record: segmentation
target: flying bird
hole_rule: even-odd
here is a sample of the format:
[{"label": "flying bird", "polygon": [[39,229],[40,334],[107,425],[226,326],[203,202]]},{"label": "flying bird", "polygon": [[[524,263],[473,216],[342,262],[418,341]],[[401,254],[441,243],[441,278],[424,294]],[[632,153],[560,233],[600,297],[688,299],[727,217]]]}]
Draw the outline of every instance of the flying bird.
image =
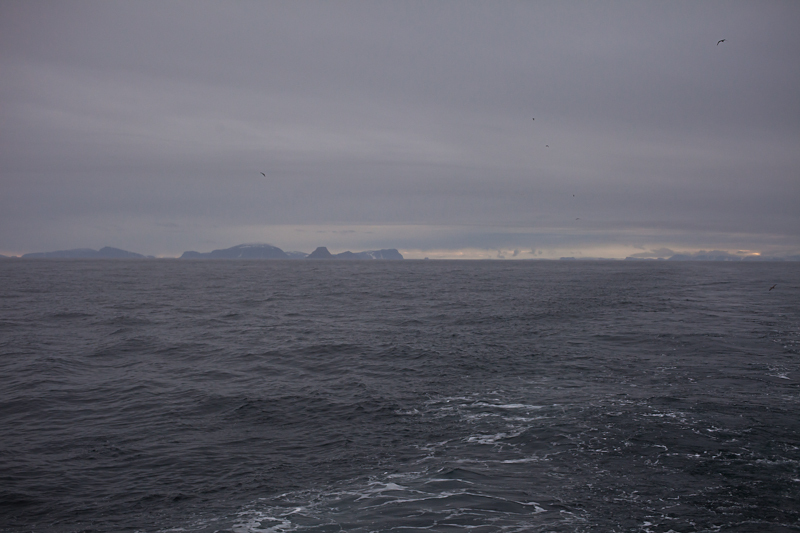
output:
[{"label": "flying bird", "polygon": [[265,177],[266,177],[266,174],[263,172],[261,172],[261,175]]},{"label": "flying bird", "polygon": [[546,145],[547,148],[549,148],[549,145]]},{"label": "flying bird", "polygon": [[768,292],[772,290],[776,287],[777,284],[775,284],[769,288]]},{"label": "flying bird", "polygon": [[721,43],[726,41],[726,39],[721,39],[723,40],[719,40],[717,43],[717,46]]}]

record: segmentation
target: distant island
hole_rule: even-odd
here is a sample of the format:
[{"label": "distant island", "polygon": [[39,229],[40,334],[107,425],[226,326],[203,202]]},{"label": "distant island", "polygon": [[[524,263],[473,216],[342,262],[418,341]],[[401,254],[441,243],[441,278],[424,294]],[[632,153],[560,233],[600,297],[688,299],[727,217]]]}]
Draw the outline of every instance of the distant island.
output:
[{"label": "distant island", "polygon": [[[337,254],[331,254],[326,247],[319,247],[311,254],[295,251],[286,252],[279,248],[268,244],[242,244],[226,249],[219,249],[208,252],[185,251],[179,259],[316,259],[339,260],[400,260],[404,259],[397,249],[385,249],[359,252],[355,253],[348,251]],[[98,250],[83,248],[45,252],[27,253],[20,257],[24,259],[154,259],[154,257],[107,246]],[[17,259],[8,257],[0,255],[0,259]]]},{"label": "distant island", "polygon": [[310,254],[299,252],[285,252],[279,248],[268,244],[242,244],[226,249],[220,249],[204,253],[193,251],[184,252],[179,259],[316,259],[339,260],[373,260],[377,259],[388,260],[402,260],[403,256],[395,249],[389,249],[360,252],[356,253],[348,251],[337,254],[331,254],[326,247],[319,247]]},{"label": "distant island", "polygon": [[226,249],[219,249],[204,253],[193,251],[187,251],[182,254],[180,259],[287,259],[296,258],[277,247],[266,244],[242,244]]},{"label": "distant island", "polygon": [[366,251],[355,253],[347,251],[337,254],[331,254],[326,247],[318,247],[315,251],[308,255],[306,259],[323,259],[346,260],[369,260],[373,259],[392,260],[402,260],[403,256],[395,249],[387,249],[372,251]]}]

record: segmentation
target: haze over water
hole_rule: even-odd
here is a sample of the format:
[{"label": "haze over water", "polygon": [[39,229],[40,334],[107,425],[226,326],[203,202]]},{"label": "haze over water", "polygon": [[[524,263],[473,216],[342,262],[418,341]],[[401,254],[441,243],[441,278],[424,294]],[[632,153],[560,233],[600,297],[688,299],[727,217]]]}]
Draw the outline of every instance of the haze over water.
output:
[{"label": "haze over water", "polygon": [[345,531],[689,531],[728,532],[800,530],[800,387],[800,271],[795,263],[366,261],[362,262],[262,261],[18,261],[0,263],[0,531],[232,531],[236,532]]}]

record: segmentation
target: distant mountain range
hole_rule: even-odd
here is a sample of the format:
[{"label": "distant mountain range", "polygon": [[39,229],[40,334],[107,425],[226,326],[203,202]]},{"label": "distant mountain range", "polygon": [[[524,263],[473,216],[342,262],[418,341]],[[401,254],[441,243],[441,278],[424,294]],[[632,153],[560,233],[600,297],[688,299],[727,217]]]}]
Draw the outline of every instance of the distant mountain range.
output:
[{"label": "distant mountain range", "polygon": [[[279,248],[268,244],[242,244],[230,248],[214,250],[210,252],[204,252],[188,251],[183,253],[180,259],[307,259],[369,260],[373,259],[396,260],[402,260],[403,256],[395,249],[387,249],[354,253],[349,251],[338,254],[332,254],[324,247],[319,247],[311,254],[300,252],[286,252]],[[141,259],[153,257],[111,247],[103,247],[99,251],[87,248],[23,254],[22,258],[29,259]]]},{"label": "distant mountain range", "polygon": [[324,247],[319,247],[310,254],[299,252],[285,252],[277,247],[265,244],[243,244],[226,249],[215,250],[205,253],[189,251],[183,253],[180,259],[305,259],[350,259],[359,260],[382,259],[400,260],[404,257],[395,249],[391,249],[353,253],[349,251],[338,254],[332,254]]}]

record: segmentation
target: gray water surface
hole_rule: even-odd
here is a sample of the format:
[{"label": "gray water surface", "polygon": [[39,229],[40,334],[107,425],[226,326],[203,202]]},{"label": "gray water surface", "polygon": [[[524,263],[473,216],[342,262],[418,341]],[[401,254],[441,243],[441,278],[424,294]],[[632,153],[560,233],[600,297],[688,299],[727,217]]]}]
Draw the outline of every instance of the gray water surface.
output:
[{"label": "gray water surface", "polygon": [[800,263],[759,263],[383,261],[360,262],[128,260],[124,261],[24,260],[0,262],[0,528],[4,531],[233,531],[237,532],[342,531],[740,532],[800,531]]}]

